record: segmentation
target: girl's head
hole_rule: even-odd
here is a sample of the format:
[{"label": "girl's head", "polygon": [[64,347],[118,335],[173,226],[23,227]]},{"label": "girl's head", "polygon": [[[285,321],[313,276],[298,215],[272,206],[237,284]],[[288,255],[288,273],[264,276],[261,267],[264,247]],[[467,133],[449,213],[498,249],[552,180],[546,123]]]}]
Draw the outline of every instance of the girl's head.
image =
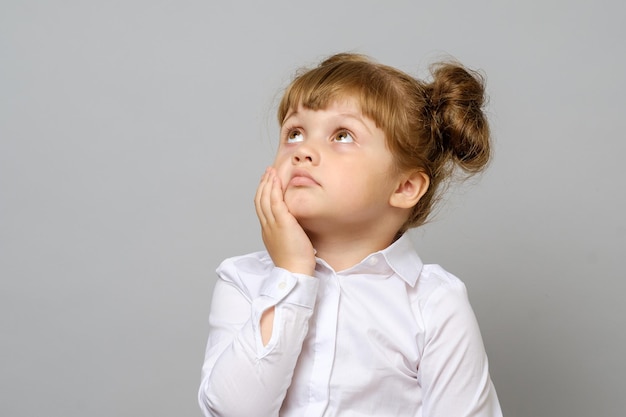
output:
[{"label": "girl's head", "polygon": [[298,74],[286,90],[278,108],[278,120],[281,125],[290,111],[302,107],[313,110],[324,109],[341,99],[354,98],[359,103],[362,114],[372,120],[385,134],[387,147],[393,156],[396,170],[400,172],[420,171],[428,176],[430,184],[427,191],[413,208],[401,231],[423,224],[431,211],[441,185],[447,182],[457,166],[468,174],[479,173],[489,161],[490,147],[488,123],[482,109],[485,100],[483,81],[479,75],[455,63],[441,63],[433,66],[431,82],[425,82],[414,78],[394,68],[374,62],[362,55],[343,53],[329,57],[317,67]]}]

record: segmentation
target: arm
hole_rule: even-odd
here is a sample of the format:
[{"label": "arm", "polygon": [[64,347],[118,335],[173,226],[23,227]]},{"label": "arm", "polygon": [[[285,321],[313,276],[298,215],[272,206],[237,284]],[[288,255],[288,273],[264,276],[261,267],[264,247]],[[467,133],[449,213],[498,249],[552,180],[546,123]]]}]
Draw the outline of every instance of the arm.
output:
[{"label": "arm", "polygon": [[313,310],[319,281],[312,277],[315,265],[314,251],[310,241],[296,220],[289,212],[284,202],[280,183],[273,169],[268,169],[263,176],[255,197],[255,206],[261,225],[264,242],[275,267],[269,272],[269,276],[253,277],[264,281],[258,297],[248,297],[242,287],[235,285],[240,278],[234,265],[219,267],[220,278],[215,287],[210,316],[210,333],[199,396],[201,408],[206,416],[248,416],[253,415],[276,416],[288,389]]},{"label": "arm", "polygon": [[418,372],[418,379],[423,389],[423,416],[428,417],[501,417],[502,415],[496,393],[489,375],[487,358],[478,325],[468,299],[465,287],[459,280],[440,287],[430,296],[424,307],[424,320],[427,325],[426,337],[423,355]]},{"label": "arm", "polygon": [[[255,206],[258,218],[261,224],[263,241],[275,265],[296,273],[301,273],[312,275],[315,267],[314,250],[308,237],[297,221],[289,212],[283,198],[282,186],[274,168],[268,168],[263,175],[255,196]],[[275,312],[274,307],[270,307],[261,317],[261,330],[262,340],[264,344],[268,342],[272,334]]]},{"label": "arm", "polygon": [[[218,270],[220,277],[215,287],[209,320],[209,336],[199,395],[200,404],[205,416],[276,416],[288,389],[304,338],[308,330],[308,322],[313,310],[318,282],[315,278],[299,274],[293,274],[281,268],[273,268],[254,299],[249,299],[235,279],[231,279],[232,265],[225,265]],[[267,345],[261,341],[260,316],[270,307],[275,308],[275,329]]]}]

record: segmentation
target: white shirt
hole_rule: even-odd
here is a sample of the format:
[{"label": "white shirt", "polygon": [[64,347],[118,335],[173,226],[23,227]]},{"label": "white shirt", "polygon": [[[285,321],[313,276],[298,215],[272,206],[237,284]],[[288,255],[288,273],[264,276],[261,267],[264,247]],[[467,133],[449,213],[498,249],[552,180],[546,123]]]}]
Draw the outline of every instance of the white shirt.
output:
[{"label": "white shirt", "polygon": [[[321,259],[317,259],[315,277],[292,273],[274,266],[266,251],[224,260],[217,270],[219,278],[215,286],[209,321],[209,336],[199,395],[200,404],[205,416],[236,417],[314,417],[371,417],[459,417],[470,416],[493,417],[502,415],[495,390],[489,376],[487,359],[479,329],[463,283],[437,265],[424,265],[413,248],[406,234],[385,250],[372,254],[350,269],[336,272]],[[275,305],[275,317],[272,337],[265,347],[261,341],[260,318],[264,310]]]}]

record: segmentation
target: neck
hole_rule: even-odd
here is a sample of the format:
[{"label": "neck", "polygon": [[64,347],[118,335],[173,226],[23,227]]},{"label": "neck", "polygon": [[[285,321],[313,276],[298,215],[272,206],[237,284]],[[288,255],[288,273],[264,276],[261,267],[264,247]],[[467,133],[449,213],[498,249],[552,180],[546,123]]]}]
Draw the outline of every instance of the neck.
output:
[{"label": "neck", "polygon": [[370,254],[388,247],[394,240],[396,232],[388,233],[379,233],[373,234],[366,231],[363,233],[353,233],[345,235],[336,234],[328,235],[322,235],[309,232],[307,233],[316,251],[316,256],[322,259],[336,271],[345,270],[357,264]]}]

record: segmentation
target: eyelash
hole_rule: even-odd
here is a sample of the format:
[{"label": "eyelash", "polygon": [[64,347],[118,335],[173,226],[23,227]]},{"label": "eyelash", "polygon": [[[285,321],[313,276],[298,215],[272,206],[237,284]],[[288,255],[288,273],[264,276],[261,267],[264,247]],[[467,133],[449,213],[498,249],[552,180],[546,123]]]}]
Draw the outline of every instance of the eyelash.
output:
[{"label": "eyelash", "polygon": [[[341,129],[334,135],[334,139],[335,139],[341,135],[346,135],[350,137],[351,139],[351,141],[346,143],[351,143],[355,141],[354,135],[349,131],[345,129]],[[340,141],[339,143],[341,143]]]},{"label": "eyelash", "polygon": [[289,143],[293,143],[294,142],[290,142],[291,137],[294,133],[302,135],[302,131],[296,128],[288,128],[290,129],[285,129],[286,133],[286,135],[285,142]]},{"label": "eyelash", "polygon": [[[355,142],[355,138],[353,134],[348,130],[344,128],[340,128],[333,136],[333,141],[339,143],[343,143],[340,141],[336,141],[336,138],[341,135],[346,135],[351,137],[352,141],[346,143],[349,143]],[[283,128],[286,133],[286,137],[285,141],[290,144],[291,135],[295,133],[301,135],[303,134],[301,130],[297,128],[288,128]]]}]

